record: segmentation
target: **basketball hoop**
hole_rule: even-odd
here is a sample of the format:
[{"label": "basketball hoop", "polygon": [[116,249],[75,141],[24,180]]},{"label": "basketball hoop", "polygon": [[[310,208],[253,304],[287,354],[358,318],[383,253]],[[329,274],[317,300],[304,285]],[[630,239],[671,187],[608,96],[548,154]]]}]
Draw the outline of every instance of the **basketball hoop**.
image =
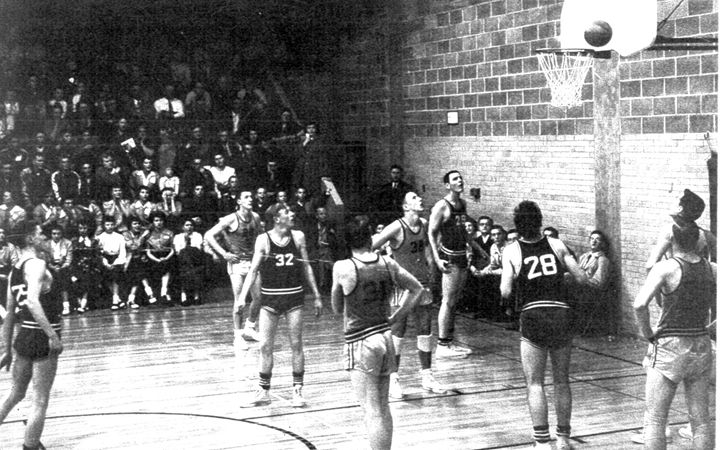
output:
[{"label": "basketball hoop", "polygon": [[552,93],[551,105],[561,107],[575,106],[582,105],[581,96],[583,83],[592,64],[594,51],[586,49],[561,49],[537,49],[536,51],[541,68],[546,77],[547,81]]}]

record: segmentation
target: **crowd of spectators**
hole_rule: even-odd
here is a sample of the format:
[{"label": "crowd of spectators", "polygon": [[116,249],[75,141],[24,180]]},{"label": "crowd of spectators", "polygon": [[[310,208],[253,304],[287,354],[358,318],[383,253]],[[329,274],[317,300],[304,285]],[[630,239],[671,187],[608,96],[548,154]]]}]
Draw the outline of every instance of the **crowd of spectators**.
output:
[{"label": "crowd of spectators", "polygon": [[[235,212],[240,191],[253,191],[255,211],[265,218],[277,202],[290,204],[298,216],[298,226],[311,237],[310,247],[324,263],[318,273],[328,289],[327,264],[335,250],[335,226],[328,220],[321,178],[328,175],[325,143],[316,123],[301,125],[290,108],[269,107],[267,94],[252,79],[233,77],[199,64],[196,68],[175,54],[162,77],[146,76],[137,64],[126,64],[123,76],[95,74],[88,78],[80,68],[26,74],[8,85],[0,106],[0,227],[3,236],[0,246],[13,246],[33,224],[40,224],[53,239],[53,268],[63,287],[66,314],[95,307],[136,308],[144,304],[190,304],[202,300],[195,283],[177,290],[169,278],[200,280],[216,275],[209,267],[213,252],[204,246],[201,236],[223,216]],[[6,251],[7,257],[0,265],[10,266],[13,251]]]}]

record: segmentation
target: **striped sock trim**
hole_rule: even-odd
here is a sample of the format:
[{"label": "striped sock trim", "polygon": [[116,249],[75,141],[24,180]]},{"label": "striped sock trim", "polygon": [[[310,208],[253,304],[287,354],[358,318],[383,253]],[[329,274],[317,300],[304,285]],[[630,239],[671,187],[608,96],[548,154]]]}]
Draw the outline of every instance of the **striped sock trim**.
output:
[{"label": "striped sock trim", "polygon": [[272,374],[270,373],[259,373],[259,385],[262,389],[269,390],[271,386],[271,378]]},{"label": "striped sock trim", "polygon": [[550,438],[549,425],[544,425],[540,426],[533,426],[533,437],[535,441],[541,444],[549,442]]},{"label": "striped sock trim", "polygon": [[566,426],[557,425],[556,430],[556,435],[559,437],[565,437],[569,438],[569,437],[571,433],[571,426],[568,425]]},{"label": "striped sock trim", "polygon": [[304,384],[304,372],[294,372],[292,373],[293,379],[293,386],[303,386]]}]

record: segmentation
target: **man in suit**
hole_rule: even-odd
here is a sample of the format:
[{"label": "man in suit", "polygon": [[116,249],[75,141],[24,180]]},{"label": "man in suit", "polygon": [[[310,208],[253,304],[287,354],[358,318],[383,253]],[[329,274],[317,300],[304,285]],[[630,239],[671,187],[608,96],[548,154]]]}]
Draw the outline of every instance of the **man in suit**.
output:
[{"label": "man in suit", "polygon": [[377,215],[376,219],[378,223],[387,224],[403,216],[403,210],[402,206],[406,194],[414,190],[413,186],[403,180],[404,174],[403,168],[399,165],[393,164],[390,169],[390,181],[382,185],[376,190],[372,196]]}]

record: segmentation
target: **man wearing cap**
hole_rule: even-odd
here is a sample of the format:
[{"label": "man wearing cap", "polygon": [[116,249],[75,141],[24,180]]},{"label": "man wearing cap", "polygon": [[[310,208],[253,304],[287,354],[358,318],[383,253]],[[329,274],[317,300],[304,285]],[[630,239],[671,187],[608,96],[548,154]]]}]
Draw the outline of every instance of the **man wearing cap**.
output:
[{"label": "man wearing cap", "polygon": [[662,227],[657,243],[651,252],[645,267],[648,272],[664,255],[668,258],[672,258],[676,248],[676,244],[673,238],[673,225],[694,227],[699,229],[700,231],[695,250],[697,254],[710,261],[714,261],[717,247],[716,237],[710,232],[699,227],[695,222],[702,214],[705,208],[705,202],[696,194],[689,189],[685,189],[678,202],[671,212],[673,222]]}]

